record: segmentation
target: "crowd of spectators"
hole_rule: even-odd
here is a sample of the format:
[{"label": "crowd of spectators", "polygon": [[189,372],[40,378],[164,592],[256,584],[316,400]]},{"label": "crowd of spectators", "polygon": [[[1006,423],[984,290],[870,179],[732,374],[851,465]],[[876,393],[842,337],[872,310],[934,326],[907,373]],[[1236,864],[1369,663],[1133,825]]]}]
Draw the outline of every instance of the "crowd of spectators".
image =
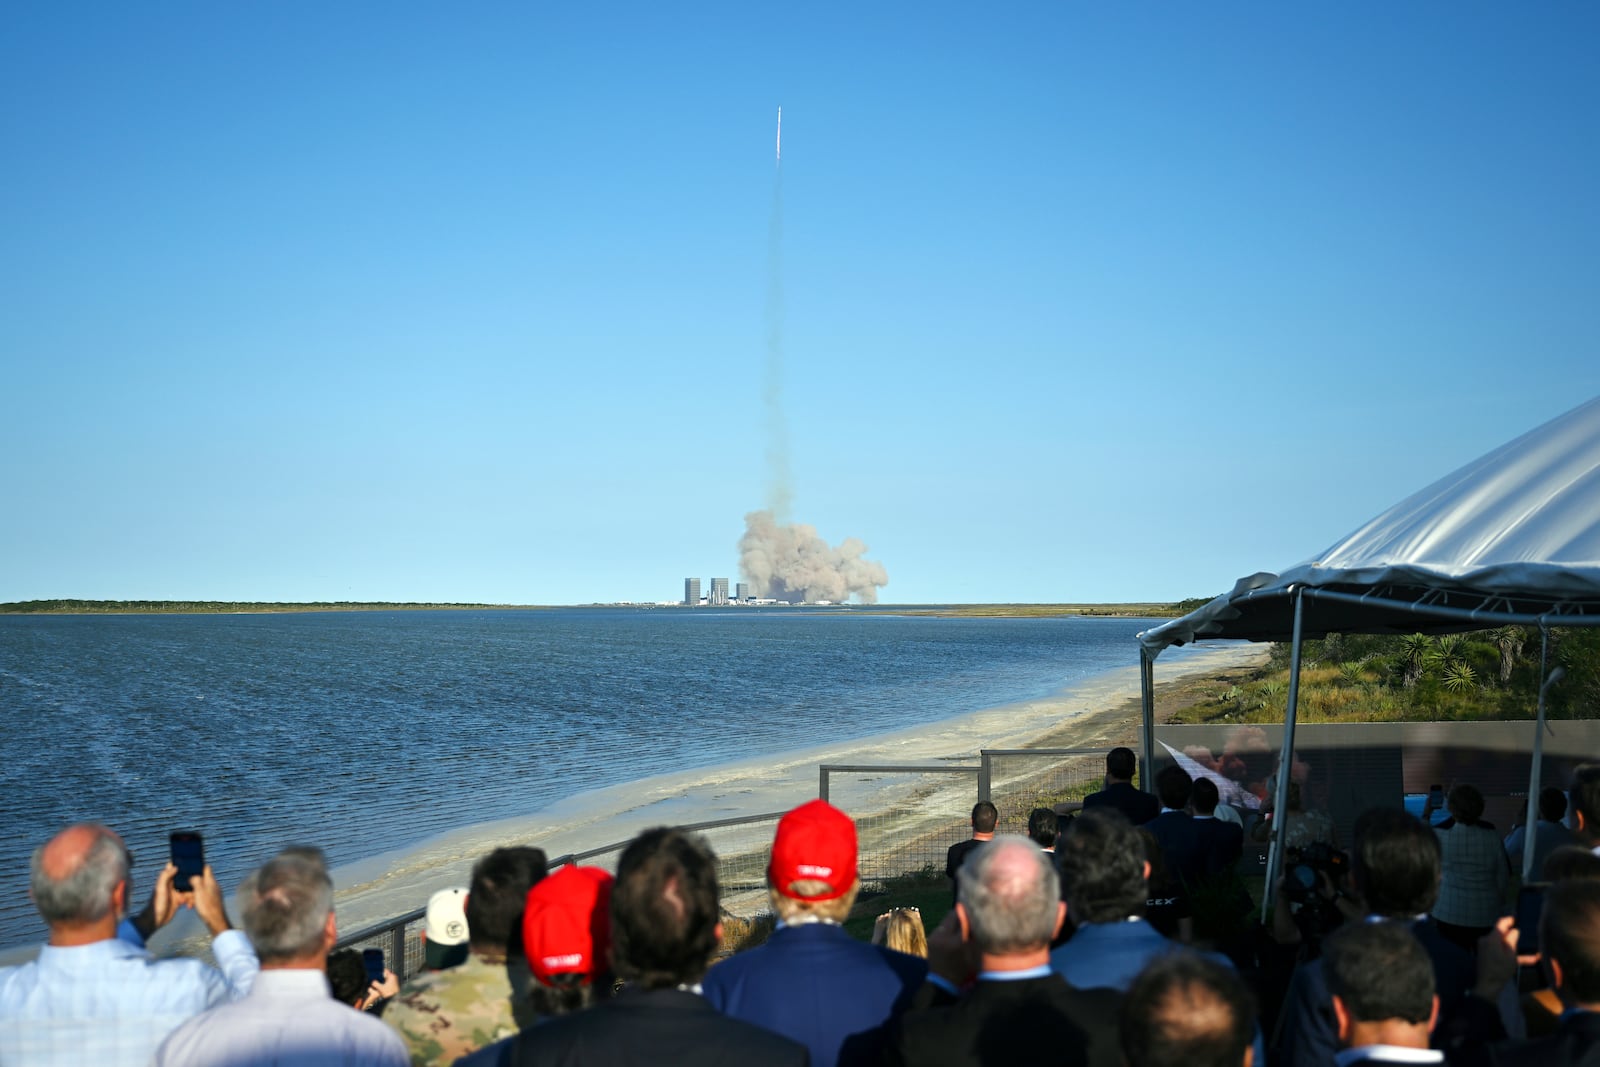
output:
[{"label": "crowd of spectators", "polygon": [[[845,930],[862,890],[855,822],[822,799],[802,804],[778,821],[765,879],[777,926],[765,942],[715,961],[722,932],[716,858],[701,837],[664,826],[642,832],[623,850],[615,873],[570,864],[552,873],[539,848],[498,848],[474,864],[469,884],[429,900],[426,967],[403,985],[337,945],[332,879],[319,849],[293,846],[269,858],[238,887],[236,930],[209,866],[180,891],[171,863],[156,876],[144,909],[131,914],[131,857],[118,834],[101,824],[73,824],[36,849],[30,895],[51,932],[35,961],[0,970],[0,1064],[195,1067],[601,1064],[920,1065],[1060,1064],[1088,1067],[1349,1067],[1355,1064],[1578,1065],[1600,1063],[1600,764],[1579,767],[1565,796],[1540,796],[1541,825],[1504,839],[1483,820],[1483,796],[1464,783],[1448,793],[1450,820],[1435,827],[1397,807],[1372,807],[1355,822],[1348,860],[1316,866],[1309,884],[1274,886],[1272,920],[1254,949],[1192,943],[1188,925],[1156,921],[1173,898],[1210,893],[1242,858],[1242,829],[1218,815],[1217,789],[1174,766],[1161,771],[1153,798],[1132,788],[1131,752],[1120,748],[1107,759],[1107,785],[1070,821],[1036,808],[1026,837],[999,833],[993,804],[973,809],[972,836],[949,850],[954,905],[927,931],[915,906],[883,911],[869,942]],[[152,956],[146,941],[186,907],[208,928],[214,962]],[[1541,861],[1537,908],[1512,913],[1508,892],[1514,859],[1531,846]]]}]

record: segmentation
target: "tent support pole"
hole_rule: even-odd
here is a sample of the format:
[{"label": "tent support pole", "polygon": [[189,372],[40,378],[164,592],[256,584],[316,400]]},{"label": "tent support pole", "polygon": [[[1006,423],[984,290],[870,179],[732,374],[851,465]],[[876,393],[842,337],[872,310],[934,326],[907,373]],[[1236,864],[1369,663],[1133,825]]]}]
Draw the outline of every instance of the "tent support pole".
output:
[{"label": "tent support pole", "polygon": [[1153,793],[1154,725],[1154,686],[1153,677],[1154,659],[1146,649],[1141,648],[1141,700],[1142,708],[1140,785],[1144,792]]},{"label": "tent support pole", "polygon": [[1541,659],[1540,676],[1543,681],[1539,691],[1526,814],[1524,825],[1523,850],[1521,877],[1524,886],[1533,880],[1534,846],[1537,826],[1539,794],[1542,786],[1543,739],[1546,727],[1546,694],[1552,682],[1559,679],[1547,673],[1549,644],[1548,629],[1541,625]]},{"label": "tent support pole", "polygon": [[1301,588],[1293,590],[1294,616],[1290,673],[1285,722],[1274,799],[1273,830],[1263,891],[1263,924],[1270,924],[1276,896],[1276,887],[1283,863],[1286,837],[1289,788],[1292,776],[1294,745],[1303,642],[1303,617],[1305,598]]}]

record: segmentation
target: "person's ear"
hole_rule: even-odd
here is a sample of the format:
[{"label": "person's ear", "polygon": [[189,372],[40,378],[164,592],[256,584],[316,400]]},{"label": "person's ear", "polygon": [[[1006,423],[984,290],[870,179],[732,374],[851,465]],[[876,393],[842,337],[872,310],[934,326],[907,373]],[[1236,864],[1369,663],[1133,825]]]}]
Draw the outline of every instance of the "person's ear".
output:
[{"label": "person's ear", "polygon": [[1145,861],[1143,864],[1143,877],[1147,882],[1151,874],[1152,867],[1149,861]]},{"label": "person's ear", "polygon": [[971,941],[970,920],[965,905],[959,902],[955,906],[954,910],[956,915],[963,942]]},{"label": "person's ear", "polygon": [[1548,971],[1551,988],[1555,990],[1558,995],[1563,992],[1564,984],[1564,973],[1562,965],[1556,958],[1546,953],[1543,957],[1544,964]]},{"label": "person's ear", "polygon": [[1440,1000],[1437,994],[1432,997],[1430,1016],[1428,1022],[1428,1030],[1430,1034],[1433,1032],[1438,1021],[1440,1006]]},{"label": "person's ear", "polygon": [[120,916],[126,913],[128,884],[127,879],[121,879],[113,887],[111,895],[112,914]]},{"label": "person's ear", "polygon": [[724,932],[723,925],[719,920],[714,927],[714,937],[716,942],[720,947],[724,938]]},{"label": "person's ear", "polygon": [[330,910],[326,918],[323,933],[323,938],[326,943],[322,954],[326,956],[338,939],[336,918],[334,912]]},{"label": "person's ear", "polygon": [[1333,995],[1331,999],[1336,1022],[1336,1035],[1341,1046],[1348,1041],[1352,1020],[1350,1012],[1343,1000],[1338,995]]},{"label": "person's ear", "polygon": [[1065,903],[1058,901],[1056,916],[1052,931],[1052,941],[1059,934],[1066,919],[1067,907]]}]

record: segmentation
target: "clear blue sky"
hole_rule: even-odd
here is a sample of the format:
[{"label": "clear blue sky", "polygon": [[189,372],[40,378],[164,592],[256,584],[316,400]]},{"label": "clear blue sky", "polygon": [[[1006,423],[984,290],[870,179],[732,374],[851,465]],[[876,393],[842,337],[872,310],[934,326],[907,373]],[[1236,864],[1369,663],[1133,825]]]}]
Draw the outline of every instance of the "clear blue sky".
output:
[{"label": "clear blue sky", "polygon": [[0,60],[0,598],[397,599],[552,603],[680,597],[684,576],[733,576],[743,515],[768,497],[763,379],[774,112],[784,107],[784,344],[794,512],[833,542],[856,535],[889,570],[886,602],[1163,600],[1219,593],[1244,573],[1290,566],[1446,471],[1600,392],[1600,8],[1592,4],[935,4],[895,5],[176,3],[10,5]]}]

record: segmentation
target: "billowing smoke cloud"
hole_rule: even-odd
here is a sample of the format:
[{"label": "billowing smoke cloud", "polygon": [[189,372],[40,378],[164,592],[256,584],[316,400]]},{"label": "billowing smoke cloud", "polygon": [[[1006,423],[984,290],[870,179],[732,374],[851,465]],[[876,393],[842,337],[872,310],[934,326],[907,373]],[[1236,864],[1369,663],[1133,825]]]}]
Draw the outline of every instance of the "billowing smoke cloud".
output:
[{"label": "billowing smoke cloud", "polygon": [[779,523],[770,510],[758,510],[745,515],[746,530],[739,542],[741,579],[749,584],[757,597],[806,602],[828,601],[842,603],[854,596],[862,603],[877,603],[879,588],[889,583],[883,564],[862,558],[869,548],[857,538],[848,538],[833,548],[809,524]]}]

